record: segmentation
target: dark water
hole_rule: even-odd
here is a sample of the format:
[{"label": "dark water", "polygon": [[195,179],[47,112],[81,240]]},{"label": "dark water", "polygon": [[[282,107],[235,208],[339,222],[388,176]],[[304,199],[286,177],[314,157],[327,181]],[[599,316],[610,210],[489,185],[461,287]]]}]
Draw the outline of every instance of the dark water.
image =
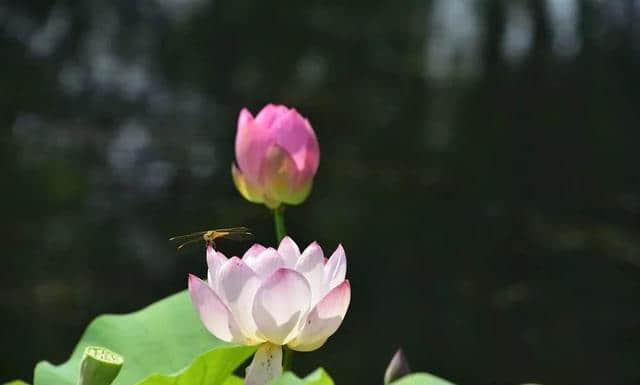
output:
[{"label": "dark water", "polygon": [[[245,224],[253,228],[261,242],[273,243],[272,219],[264,208],[242,201],[230,178],[236,115],[244,105],[255,111],[269,101],[293,105],[310,118],[321,143],[322,158],[313,193],[304,205],[287,210],[288,231],[302,243],[318,240],[328,253],[341,241],[346,248],[353,291],[352,309],[339,332],[319,351],[295,356],[300,374],[322,364],[340,384],[380,384],[385,366],[397,346],[404,347],[414,369],[426,370],[462,384],[513,384],[532,381],[548,384],[640,384],[640,129],[640,2],[632,0],[584,1],[565,0],[495,1],[450,0],[416,1],[209,1],[205,0],[33,1],[0,1],[0,142],[2,259],[0,301],[0,379],[29,378],[37,360],[65,361],[87,323],[98,314],[129,312],[186,287],[186,273],[202,271],[205,261],[198,248],[177,255],[167,236],[206,228]],[[245,246],[222,242],[221,247],[231,255]]]}]

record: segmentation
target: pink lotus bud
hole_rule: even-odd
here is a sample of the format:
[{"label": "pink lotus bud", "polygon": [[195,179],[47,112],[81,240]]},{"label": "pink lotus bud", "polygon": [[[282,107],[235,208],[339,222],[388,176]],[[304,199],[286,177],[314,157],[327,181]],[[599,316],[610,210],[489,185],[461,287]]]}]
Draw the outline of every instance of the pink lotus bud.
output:
[{"label": "pink lotus bud", "polygon": [[204,282],[193,275],[189,276],[188,286],[193,304],[206,328],[219,339],[229,342],[250,345],[260,345],[252,363],[248,369],[245,384],[258,385],[266,384],[282,372],[282,344],[296,351],[311,351],[319,348],[340,326],[350,304],[350,284],[346,278],[346,257],[342,245],[338,247],[328,260],[324,259],[323,251],[317,243],[312,243],[301,253],[296,243],[288,237],[284,237],[277,250],[255,244],[241,258],[235,257],[229,258],[209,247],[207,254],[208,268],[208,281]]},{"label": "pink lotus bud", "polygon": [[263,203],[270,208],[276,208],[283,203],[294,205],[302,203],[310,193],[313,179],[319,164],[319,145],[315,134],[309,122],[295,110],[282,105],[269,104],[262,109],[255,118],[251,114],[245,107],[239,114],[235,146],[236,164],[232,165],[232,174],[235,185],[245,199],[255,203]]}]

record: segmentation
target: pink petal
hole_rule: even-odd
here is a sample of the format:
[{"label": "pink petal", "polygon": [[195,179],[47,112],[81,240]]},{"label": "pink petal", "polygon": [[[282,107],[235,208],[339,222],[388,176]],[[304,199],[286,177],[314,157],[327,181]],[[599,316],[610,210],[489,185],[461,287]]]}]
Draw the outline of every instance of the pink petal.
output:
[{"label": "pink petal", "polygon": [[240,326],[248,336],[255,337],[256,327],[251,314],[251,305],[254,301],[255,294],[260,285],[260,280],[256,275],[251,268],[246,265],[242,260],[236,257],[232,257],[222,266],[218,274],[217,285],[216,290],[222,300],[227,306]]},{"label": "pink petal", "polygon": [[261,278],[270,276],[273,272],[282,267],[284,267],[285,264],[283,260],[276,250],[272,248],[269,248],[264,250],[258,255],[252,258],[246,259],[246,264]]},{"label": "pink petal", "polygon": [[315,242],[313,242],[304,250],[295,267],[295,270],[301,273],[306,278],[310,285],[312,297],[312,306],[316,304],[318,300],[324,296],[328,290],[328,286],[325,280],[324,273],[324,268],[325,264],[324,255],[321,247]]},{"label": "pink petal", "polygon": [[272,125],[273,133],[276,137],[276,143],[284,148],[294,160],[298,170],[304,170],[308,155],[308,151],[314,149],[313,144],[309,145],[309,142],[318,144],[316,137],[308,121],[298,113],[295,109],[291,109],[287,113],[280,116],[274,121]]},{"label": "pink petal", "polygon": [[189,274],[188,283],[188,288],[192,302],[204,325],[210,332],[223,341],[246,344],[248,340],[243,334],[230,312],[211,288],[204,282],[192,274]]},{"label": "pink petal", "polygon": [[300,172],[299,176],[300,180],[297,182],[300,184],[304,184],[314,176],[317,171],[319,164],[320,153],[319,149],[319,145],[314,133],[313,137],[309,138],[307,142],[306,149],[306,156],[304,160],[304,165]]},{"label": "pink petal", "polygon": [[272,343],[280,345],[286,344],[290,339],[294,337],[301,319],[309,311],[311,294],[308,282],[301,274],[293,270],[282,268],[274,272],[259,288],[254,301],[252,314],[258,329],[258,335]]},{"label": "pink petal", "polygon": [[297,187],[298,171],[295,162],[289,153],[280,145],[274,143],[266,149],[259,173],[259,182],[262,186],[265,194],[272,198],[279,196],[289,196]]},{"label": "pink petal", "polygon": [[281,256],[285,262],[286,267],[293,268],[296,264],[300,256],[300,251],[298,246],[290,237],[286,236],[281,240],[278,248],[278,252]]},{"label": "pink petal", "polygon": [[306,320],[302,329],[296,338],[287,345],[296,351],[309,351],[314,350],[321,346],[338,328],[342,322],[349,306],[351,294],[349,281],[346,280],[329,292],[312,310]]},{"label": "pink petal", "polygon": [[281,146],[277,144],[272,144],[266,151],[265,155],[259,175],[259,182],[262,188],[265,204],[270,205],[270,201],[274,202],[271,206],[276,207],[282,202],[293,204],[300,204],[309,194],[312,183],[311,179],[307,180],[306,183],[301,183],[300,170],[298,170],[294,160],[288,152]]},{"label": "pink petal", "polygon": [[270,132],[268,128],[257,123],[256,119],[248,122],[237,131],[235,145],[236,159],[239,169],[238,175],[242,175],[246,180],[246,184],[250,186],[258,181],[260,171],[263,167],[262,164],[265,157],[266,150],[275,142],[275,138]]},{"label": "pink petal", "polygon": [[243,108],[240,113],[238,118],[237,127],[239,129],[245,126],[247,122],[252,121],[253,117],[251,113],[245,108]]},{"label": "pink petal", "polygon": [[242,258],[242,259],[246,264],[248,260],[256,258],[260,253],[266,249],[263,245],[256,243],[251,246],[244,254]]},{"label": "pink petal", "polygon": [[291,110],[283,105],[268,104],[259,112],[255,119],[258,124],[266,128],[271,128],[273,123],[277,119],[281,116],[286,114]]},{"label": "pink petal", "polygon": [[325,272],[325,279],[328,284],[330,290],[332,289],[344,281],[346,274],[346,258],[345,251],[340,243],[327,262],[324,268]]},{"label": "pink petal", "polygon": [[264,343],[258,347],[251,363],[246,370],[245,385],[266,385],[282,374],[282,349],[280,345],[275,345],[268,343]]}]

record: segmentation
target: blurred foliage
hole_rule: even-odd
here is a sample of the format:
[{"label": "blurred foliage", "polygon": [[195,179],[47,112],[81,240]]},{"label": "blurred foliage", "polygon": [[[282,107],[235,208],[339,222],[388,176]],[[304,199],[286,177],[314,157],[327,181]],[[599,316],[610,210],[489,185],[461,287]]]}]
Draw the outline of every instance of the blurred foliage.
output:
[{"label": "blurred foliage", "polygon": [[[287,209],[288,231],[302,243],[318,240],[328,253],[341,241],[347,251],[353,294],[351,311],[338,333],[318,352],[296,355],[296,372],[305,374],[321,364],[339,385],[380,382],[391,352],[402,345],[415,370],[425,370],[458,383],[510,384],[533,378],[542,383],[635,384],[640,380],[640,310],[637,299],[640,292],[640,180],[638,170],[640,79],[639,5],[636,0],[536,0],[312,1],[104,0],[4,1],[0,3],[0,170],[3,174],[0,227],[5,238],[0,298],[0,338],[10,351],[0,363],[0,379],[31,378],[33,365],[42,358],[58,363],[67,358],[88,322],[99,313],[132,311],[185,287],[187,272],[201,273],[205,266],[201,248],[179,253],[166,241],[169,236],[215,227],[249,225],[263,243],[273,243],[271,216],[261,207],[243,202],[229,178],[237,114],[244,105],[256,111],[269,101],[293,105],[311,120],[321,142],[322,160],[313,193],[304,205]],[[238,254],[247,245],[221,241],[219,246],[228,254]]]}]

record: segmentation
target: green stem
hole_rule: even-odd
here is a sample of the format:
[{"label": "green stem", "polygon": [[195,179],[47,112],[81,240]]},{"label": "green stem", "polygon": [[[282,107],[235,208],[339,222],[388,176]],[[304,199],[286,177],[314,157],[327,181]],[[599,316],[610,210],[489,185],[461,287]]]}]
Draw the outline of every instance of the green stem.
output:
[{"label": "green stem", "polygon": [[[284,216],[284,205],[282,205],[277,208],[273,210],[274,216],[275,230],[276,238],[278,243],[286,236],[286,232]],[[293,351],[285,346],[284,345],[283,368],[284,371],[289,371],[292,367],[292,363]]]},{"label": "green stem", "polygon": [[275,229],[276,237],[278,244],[286,235],[286,231],[284,217],[284,206],[282,205],[277,208],[273,210],[274,215]]}]

